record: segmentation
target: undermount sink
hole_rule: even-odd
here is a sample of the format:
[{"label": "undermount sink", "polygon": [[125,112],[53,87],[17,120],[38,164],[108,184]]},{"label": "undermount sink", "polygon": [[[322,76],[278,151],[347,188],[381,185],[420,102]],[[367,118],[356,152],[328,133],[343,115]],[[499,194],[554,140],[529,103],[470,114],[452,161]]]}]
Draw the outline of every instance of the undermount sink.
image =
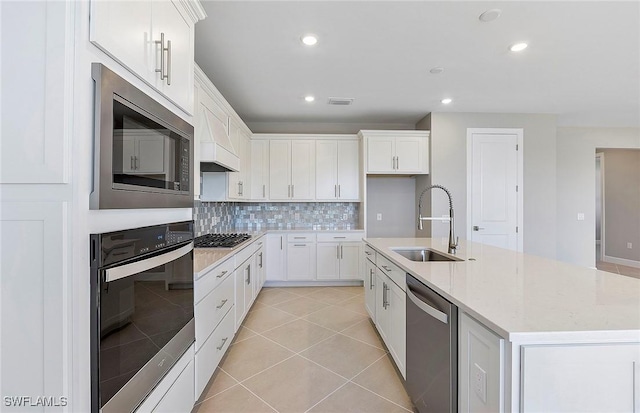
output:
[{"label": "undermount sink", "polygon": [[463,260],[458,258],[447,255],[431,249],[426,248],[420,249],[412,249],[402,248],[396,249],[392,248],[393,251],[412,261],[421,262],[446,261],[448,262],[463,261]]}]

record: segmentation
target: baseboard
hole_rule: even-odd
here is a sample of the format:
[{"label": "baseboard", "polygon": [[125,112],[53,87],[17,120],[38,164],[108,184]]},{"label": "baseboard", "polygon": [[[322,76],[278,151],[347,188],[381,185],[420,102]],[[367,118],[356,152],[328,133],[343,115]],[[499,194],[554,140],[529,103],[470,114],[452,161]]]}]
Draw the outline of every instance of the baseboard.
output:
[{"label": "baseboard", "polygon": [[363,280],[342,280],[320,281],[280,281],[268,280],[264,282],[264,287],[316,287],[345,286],[363,286]]},{"label": "baseboard", "polygon": [[605,262],[622,265],[630,267],[639,268],[640,268],[640,261],[636,261],[627,259],[620,258],[604,255],[603,257],[603,261]]}]

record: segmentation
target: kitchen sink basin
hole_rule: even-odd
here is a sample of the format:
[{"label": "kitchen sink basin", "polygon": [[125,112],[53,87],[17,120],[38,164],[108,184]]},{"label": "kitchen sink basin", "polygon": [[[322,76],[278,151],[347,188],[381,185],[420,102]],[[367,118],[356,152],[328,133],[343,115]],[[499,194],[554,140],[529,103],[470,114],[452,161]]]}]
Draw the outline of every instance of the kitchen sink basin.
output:
[{"label": "kitchen sink basin", "polygon": [[464,261],[458,258],[447,255],[431,249],[426,248],[420,249],[392,249],[393,251],[412,261],[420,262],[424,262],[445,261],[449,262]]}]

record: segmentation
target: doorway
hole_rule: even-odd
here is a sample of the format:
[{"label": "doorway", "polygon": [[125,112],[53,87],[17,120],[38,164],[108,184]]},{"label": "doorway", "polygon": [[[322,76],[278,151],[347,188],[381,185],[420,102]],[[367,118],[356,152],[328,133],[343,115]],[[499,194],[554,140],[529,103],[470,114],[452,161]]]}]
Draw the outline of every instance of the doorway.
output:
[{"label": "doorway", "polygon": [[467,214],[467,240],[523,252],[523,168],[523,129],[468,128],[467,133],[467,197],[468,201]]},{"label": "doorway", "polygon": [[595,154],[596,172],[596,195],[595,216],[596,220],[595,225],[596,233],[595,237],[596,241],[596,263],[603,261],[604,239],[603,232],[604,234],[604,181],[603,177],[604,169],[604,153],[598,153]]}]

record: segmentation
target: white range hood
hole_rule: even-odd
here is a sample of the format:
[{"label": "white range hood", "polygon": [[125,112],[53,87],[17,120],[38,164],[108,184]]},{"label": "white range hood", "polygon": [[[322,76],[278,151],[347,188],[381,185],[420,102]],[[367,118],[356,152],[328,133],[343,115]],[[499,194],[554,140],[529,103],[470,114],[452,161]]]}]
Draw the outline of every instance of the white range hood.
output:
[{"label": "white range hood", "polygon": [[202,115],[204,119],[203,126],[200,130],[200,134],[199,138],[200,144],[200,170],[203,172],[239,172],[240,161],[238,156],[235,151],[227,133],[222,123],[211,113],[204,108]]}]

